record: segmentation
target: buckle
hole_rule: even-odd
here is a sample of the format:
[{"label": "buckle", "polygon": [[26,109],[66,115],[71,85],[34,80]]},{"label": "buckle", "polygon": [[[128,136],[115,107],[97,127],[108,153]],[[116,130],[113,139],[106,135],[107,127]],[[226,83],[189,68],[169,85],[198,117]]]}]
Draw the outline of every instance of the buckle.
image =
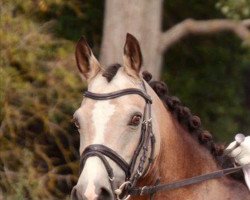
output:
[{"label": "buckle", "polygon": [[147,120],[144,120],[142,123],[146,125],[147,125],[152,121],[152,117]]},{"label": "buckle", "polygon": [[127,197],[121,198],[120,197],[120,196],[122,193],[125,187],[131,184],[131,182],[129,181],[125,181],[127,182],[122,183],[120,187],[113,192],[116,194],[118,200],[127,200],[132,196],[130,195],[125,196]]},{"label": "buckle", "polygon": [[144,190],[148,187],[146,186],[145,186],[141,188],[140,196],[143,196],[144,194]]}]

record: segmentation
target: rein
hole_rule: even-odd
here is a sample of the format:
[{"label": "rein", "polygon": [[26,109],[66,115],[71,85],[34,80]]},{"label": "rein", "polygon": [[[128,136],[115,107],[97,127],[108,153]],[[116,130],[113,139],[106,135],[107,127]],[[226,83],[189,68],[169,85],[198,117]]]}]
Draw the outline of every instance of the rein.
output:
[{"label": "rein", "polygon": [[[103,163],[106,169],[113,194],[119,200],[126,200],[133,196],[141,196],[150,195],[151,199],[156,192],[172,190],[191,185],[203,182],[209,180],[223,177],[230,174],[237,172],[242,169],[242,166],[224,169],[201,175],[182,180],[177,181],[170,183],[160,184],[151,186],[137,187],[136,188],[136,184],[140,177],[143,177],[150,167],[154,160],[155,138],[152,129],[152,124],[151,107],[152,101],[151,97],[147,94],[145,85],[143,81],[143,86],[145,93],[141,90],[133,88],[126,89],[114,92],[102,94],[94,93],[87,91],[84,94],[85,97],[95,100],[107,100],[121,97],[122,96],[134,94],[139,95],[144,99],[146,103],[144,109],[143,120],[141,128],[141,136],[132,158],[128,164],[120,155],[110,148],[104,145],[100,144],[94,144],[87,146],[83,152],[80,157],[80,173],[81,173],[88,158],[95,156],[99,158]],[[114,188],[114,179],[115,179],[112,167],[110,165],[106,157],[110,158],[113,162],[117,164],[125,173],[125,182],[118,188]],[[149,157],[148,154],[149,146],[151,147]],[[136,170],[135,167],[137,161],[139,164]],[[146,160],[148,160],[146,167],[145,166]],[[141,154],[139,159],[140,152]]]},{"label": "rein", "polygon": [[209,173],[197,176],[182,180],[173,182],[171,183],[161,184],[153,186],[146,186],[138,188],[129,188],[131,189],[127,192],[132,196],[139,196],[152,195],[157,192],[164,191],[172,190],[180,188],[191,185],[200,183],[204,181],[210,180],[212,179],[221,178],[227,175],[238,172],[240,170],[244,167],[240,166],[238,167],[234,167],[216,171]]}]

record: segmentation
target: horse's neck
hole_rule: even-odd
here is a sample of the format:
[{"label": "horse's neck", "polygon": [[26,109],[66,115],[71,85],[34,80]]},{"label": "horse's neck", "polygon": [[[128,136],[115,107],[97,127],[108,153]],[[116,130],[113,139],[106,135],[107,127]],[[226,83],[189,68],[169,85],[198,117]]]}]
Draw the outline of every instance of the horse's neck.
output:
[{"label": "horse's neck", "polygon": [[[194,139],[189,133],[184,130],[171,113],[166,110],[161,102],[158,102],[153,107],[155,114],[155,122],[153,124],[159,123],[156,129],[160,134],[157,138],[161,137],[161,141],[160,148],[156,148],[156,153],[158,150],[158,156],[156,159],[147,176],[139,182],[139,186],[155,184],[158,179],[161,183],[165,183],[192,177],[217,170],[219,170],[211,154]],[[227,178],[217,181],[205,182],[201,184],[193,186],[192,189],[186,190],[175,190],[172,192],[165,192],[157,194],[158,199],[196,199],[194,198],[203,199],[213,199],[220,196],[224,199],[226,198],[231,199],[232,194],[229,194],[230,190],[228,186],[223,185],[229,185]],[[158,98],[156,101],[160,101]]]},{"label": "horse's neck", "polygon": [[154,94],[150,94],[153,98],[155,104],[153,104],[154,116],[155,120],[152,125],[157,124],[157,128],[156,126],[155,129],[157,140],[162,142],[155,144],[159,147],[155,149],[157,150],[159,155],[157,159],[159,163],[158,165],[158,170],[161,177],[168,181],[171,181],[189,177],[211,171],[216,170],[217,166],[212,156],[205,147],[201,146],[193,137],[193,136],[186,131],[178,122],[174,117],[165,107],[160,99]]},{"label": "horse's neck", "polygon": [[[158,116],[160,117],[155,120],[159,123],[155,130],[160,132],[161,141],[159,150],[156,159],[147,176],[139,182],[139,186],[156,184],[159,179],[159,183],[167,183],[191,177],[213,171],[217,169],[216,164],[213,159],[211,155],[193,139],[191,135],[188,135],[185,131],[165,108],[160,106],[160,108],[154,108],[155,113],[155,117]],[[184,196],[181,193],[178,198],[178,190],[174,190],[172,194],[168,192],[160,193],[161,197],[158,199],[176,199],[180,199]]]},{"label": "horse's neck", "polygon": [[160,162],[159,169],[160,173],[164,176],[165,180],[171,181],[189,177],[212,171],[217,169],[217,166],[212,156],[206,149],[196,142],[194,138],[181,127],[176,120],[170,117],[171,121],[170,127],[166,130],[162,130],[161,135],[162,139],[161,140],[161,149],[159,157]]}]

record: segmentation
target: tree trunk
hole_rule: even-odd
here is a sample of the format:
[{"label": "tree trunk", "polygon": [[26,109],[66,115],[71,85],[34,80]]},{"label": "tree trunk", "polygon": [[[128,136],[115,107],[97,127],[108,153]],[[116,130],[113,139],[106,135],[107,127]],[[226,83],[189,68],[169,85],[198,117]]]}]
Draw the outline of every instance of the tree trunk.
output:
[{"label": "tree trunk", "polygon": [[236,21],[224,19],[206,20],[198,20],[188,19],[183,21],[164,32],[161,31],[162,10],[163,0],[106,0],[105,5],[104,27],[100,58],[101,63],[107,66],[114,63],[122,63],[123,47],[125,40],[126,33],[131,33],[139,40],[144,60],[144,68],[150,72],[156,80],[160,78],[161,72],[163,54],[173,45],[178,42],[183,38],[189,35],[207,35],[225,31],[231,31],[241,39],[248,44],[250,44],[250,32],[248,28],[250,27],[250,20]]},{"label": "tree trunk", "polygon": [[151,72],[157,80],[160,76],[161,67],[162,61],[162,53],[159,47],[159,38],[161,34],[161,22],[162,0],[128,0],[124,1],[116,0],[106,0],[105,7],[104,29],[103,34],[103,38],[100,57],[101,63],[105,65],[109,65],[117,62],[122,63],[123,48],[125,40],[126,33],[130,33],[134,35],[139,41],[141,46],[144,62],[144,68]]}]

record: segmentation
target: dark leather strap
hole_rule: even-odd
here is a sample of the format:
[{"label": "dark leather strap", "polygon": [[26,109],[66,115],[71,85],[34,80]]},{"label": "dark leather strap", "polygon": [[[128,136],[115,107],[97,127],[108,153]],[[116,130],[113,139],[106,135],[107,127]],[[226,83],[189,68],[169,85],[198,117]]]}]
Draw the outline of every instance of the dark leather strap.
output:
[{"label": "dark leather strap", "polygon": [[80,174],[81,172],[82,171],[87,159],[90,157],[98,157],[103,163],[105,167],[109,177],[112,178],[114,177],[113,171],[106,158],[102,154],[98,152],[92,152],[94,151],[85,153],[83,157],[81,157],[80,164]]},{"label": "dark leather strap", "polygon": [[141,152],[141,150],[143,146],[145,139],[145,134],[146,128],[144,124],[143,123],[141,130],[141,134],[139,142],[136,149],[135,150],[132,158],[130,162],[130,173],[132,174],[134,170],[135,165],[140,152]]},{"label": "dark leather strap", "polygon": [[[94,144],[92,145],[88,145],[90,146],[86,147],[81,156],[82,161],[83,160],[86,160],[89,156],[90,158],[89,154],[91,154],[91,156],[94,156],[96,153],[107,156],[108,157],[116,163],[125,173],[126,177],[129,177],[130,175],[129,164],[118,154],[115,151],[108,147],[100,144]],[[84,166],[84,164],[85,163],[81,162],[81,171]]]},{"label": "dark leather strap", "polygon": [[170,183],[165,184],[161,184],[154,186],[146,186],[138,188],[130,188],[128,192],[129,194],[133,196],[137,196],[142,195],[140,196],[153,194],[157,192],[162,191],[172,190],[187,186],[199,183],[212,179],[220,178],[225,176],[236,172],[242,169],[242,166],[239,167],[229,168],[223,170],[219,170],[211,173],[201,175],[186,179]]},{"label": "dark leather strap", "polygon": [[129,89],[124,89],[119,91],[108,93],[93,93],[89,91],[85,91],[84,95],[89,98],[97,100],[107,100],[112,99],[126,95],[135,94],[139,95],[144,98],[146,102],[152,104],[152,100],[150,96],[141,91],[141,90],[133,88],[127,88]]},{"label": "dark leather strap", "polygon": [[114,188],[115,190],[114,183],[114,175],[113,170],[109,163],[103,154],[96,151],[91,151],[89,152],[84,153],[86,154],[81,154],[85,156],[81,156],[80,161],[80,173],[81,173],[88,158],[91,157],[98,157],[102,162],[106,169],[109,179],[110,184],[112,191],[112,192],[115,197]]}]

